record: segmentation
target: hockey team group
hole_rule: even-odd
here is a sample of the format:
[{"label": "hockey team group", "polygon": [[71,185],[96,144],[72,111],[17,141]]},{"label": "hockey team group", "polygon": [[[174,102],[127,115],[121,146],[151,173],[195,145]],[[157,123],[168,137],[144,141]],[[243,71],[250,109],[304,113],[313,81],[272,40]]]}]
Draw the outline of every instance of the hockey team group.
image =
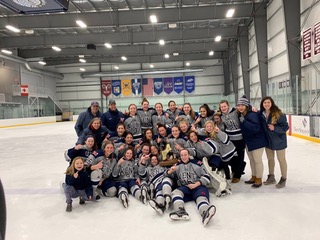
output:
[{"label": "hockey team group", "polygon": [[[271,97],[262,98],[259,108],[251,106],[249,100],[243,95],[237,102],[237,106],[230,107],[228,101],[222,100],[217,111],[211,110],[207,104],[203,104],[199,109],[199,113],[193,111],[191,103],[186,103],[181,107],[177,107],[174,101],[169,101],[167,110],[164,110],[162,103],[156,103],[154,108],[150,107],[147,99],[143,98],[140,109],[134,104],[128,105],[128,111],[122,112],[117,109],[115,100],[109,99],[108,110],[104,114],[99,111],[99,102],[92,102],[86,111],[80,114],[74,128],[79,138],[74,147],[69,149],[65,153],[65,159],[70,163],[66,171],[65,181],[62,185],[66,198],[67,212],[72,212],[72,198],[79,198],[79,204],[83,204],[87,201],[96,201],[103,197],[118,197],[123,207],[129,208],[129,194],[145,204],[149,204],[158,214],[162,215],[171,208],[169,217],[174,220],[186,220],[191,219],[184,206],[185,202],[194,201],[201,216],[203,225],[206,226],[215,214],[217,208],[209,202],[209,188],[218,196],[231,194],[231,185],[239,183],[241,177],[244,173],[246,165],[244,158],[246,152],[250,162],[251,178],[244,182],[254,188],[274,184],[276,188],[282,188],[286,186],[287,172],[287,166],[285,152],[287,145],[286,133],[289,128],[285,114],[278,108]],[[267,178],[263,183],[263,167],[262,157],[265,151],[268,161],[268,173]],[[281,175],[277,183],[275,175],[275,154],[279,163]]]}]

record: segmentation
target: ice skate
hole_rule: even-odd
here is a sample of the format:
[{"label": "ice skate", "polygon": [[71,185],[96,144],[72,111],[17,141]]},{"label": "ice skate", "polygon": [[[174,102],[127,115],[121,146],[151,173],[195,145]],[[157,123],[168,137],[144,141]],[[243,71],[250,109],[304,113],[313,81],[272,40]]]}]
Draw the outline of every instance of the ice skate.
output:
[{"label": "ice skate", "polygon": [[121,193],[119,197],[119,199],[120,199],[122,204],[124,208],[128,208],[128,197],[126,193]]},{"label": "ice skate", "polygon": [[208,160],[205,156],[203,159],[203,164],[204,168],[209,175],[210,177],[210,182],[208,186],[208,188],[212,188],[215,192],[215,194],[218,198],[219,197],[232,194],[231,188],[229,184],[225,178],[221,176],[221,172],[217,173],[216,171],[212,171],[212,170],[208,163]]},{"label": "ice skate", "polygon": [[165,210],[165,206],[158,204],[155,200],[151,200],[150,199],[149,204],[158,214],[163,215],[163,214]]},{"label": "ice skate", "polygon": [[178,211],[172,212],[169,214],[169,217],[173,220],[188,220],[190,219],[189,215],[185,210],[184,208],[180,207]]},{"label": "ice skate", "polygon": [[146,204],[148,199],[148,194],[147,189],[144,185],[141,189],[141,194],[140,199],[142,203]]},{"label": "ice skate", "polygon": [[165,201],[165,208],[167,211],[170,207],[171,206],[171,202],[172,200],[170,195],[164,195]]},{"label": "ice skate", "polygon": [[204,213],[203,211],[202,218],[202,222],[204,226],[206,226],[214,215],[215,215],[216,211],[216,207],[213,205],[211,205]]},{"label": "ice skate", "polygon": [[150,192],[149,197],[150,195],[150,199],[154,199],[155,197],[155,188],[153,184],[150,184],[149,188]]}]

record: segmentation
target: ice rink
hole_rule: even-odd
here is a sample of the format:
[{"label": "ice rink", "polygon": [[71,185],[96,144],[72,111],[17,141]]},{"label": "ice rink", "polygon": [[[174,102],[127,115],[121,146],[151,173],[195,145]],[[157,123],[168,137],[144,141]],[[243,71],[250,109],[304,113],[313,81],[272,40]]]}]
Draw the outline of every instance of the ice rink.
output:
[{"label": "ice rink", "polygon": [[[202,227],[201,218],[196,209],[196,204],[192,202],[186,203],[186,209],[191,218],[189,222],[175,222],[170,219],[167,212],[161,217],[148,205],[144,205],[139,201],[130,196],[129,209],[124,209],[117,198],[108,198],[104,197],[97,202],[91,202],[81,206],[75,198],[73,205],[73,211],[69,213],[65,211],[66,206],[64,194],[60,190],[59,183],[64,180],[64,172],[68,164],[64,159],[63,154],[65,150],[72,147],[76,141],[76,135],[73,127],[76,122],[62,122],[57,123],[0,129],[0,141],[2,156],[0,163],[0,175],[5,191],[7,206],[7,223],[6,240],[32,240],[75,239],[79,240],[98,239],[130,240],[140,239],[157,240],[180,239],[201,240],[205,239],[228,240],[234,239],[241,240],[304,240],[319,239],[320,233],[320,176],[320,148],[319,144],[289,136],[287,153],[288,171],[287,187],[282,189],[276,189],[274,185],[254,189],[244,183],[250,176],[249,160],[247,165],[246,173],[238,184],[232,184],[233,195],[221,198],[217,198],[211,193],[211,201],[217,208],[217,213],[206,227]],[[268,173],[266,157],[264,154],[264,181]],[[276,162],[276,178],[279,179],[279,166]]]}]

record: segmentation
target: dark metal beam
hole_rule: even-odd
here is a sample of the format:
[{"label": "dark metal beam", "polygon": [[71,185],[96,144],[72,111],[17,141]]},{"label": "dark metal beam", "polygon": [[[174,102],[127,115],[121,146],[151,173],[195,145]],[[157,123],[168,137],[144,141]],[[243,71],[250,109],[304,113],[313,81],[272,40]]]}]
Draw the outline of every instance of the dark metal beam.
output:
[{"label": "dark metal beam", "polygon": [[240,28],[240,34],[239,38],[240,54],[241,59],[242,75],[243,79],[244,93],[249,100],[250,98],[250,87],[249,68],[249,43],[248,28],[247,26],[245,27]]},{"label": "dark metal beam", "polygon": [[229,55],[229,51],[225,51],[227,52],[223,52],[223,64],[224,82],[224,96],[226,96],[230,95],[230,66]]},{"label": "dark metal beam", "polygon": [[[185,54],[177,56],[172,56],[168,59],[165,59],[163,55],[147,56],[134,56],[127,59],[126,63],[150,63],[167,62],[165,61],[172,62],[177,62],[197,60],[203,60],[222,59],[222,52],[215,52],[214,56],[209,56],[208,53],[193,53]],[[87,64],[94,63],[99,63],[120,64],[125,63],[119,57],[107,56],[98,56],[94,58],[86,58]],[[56,58],[44,59],[48,66],[79,63],[79,58],[77,57],[72,58]],[[87,65],[84,62],[83,66]]]},{"label": "dark metal beam", "polygon": [[238,65],[237,48],[237,43],[239,42],[232,42],[230,45],[230,52],[231,70],[231,76],[233,87],[233,91],[235,99],[235,102],[238,98]]},{"label": "dark metal beam", "polygon": [[[183,7],[179,9],[179,14],[177,14],[177,8],[170,8],[146,9],[126,11],[85,12],[81,13],[54,14],[46,15],[21,15],[4,18],[0,18],[0,28],[1,30],[5,29],[5,26],[9,24],[13,25],[21,29],[49,29],[78,28],[75,22],[78,18],[86,23],[88,27],[100,27],[129,26],[150,24],[148,17],[152,14],[159,16],[158,22],[159,24],[168,23],[175,23],[201,21],[208,21],[218,19],[222,19],[226,22],[229,20],[225,18],[225,14],[230,7],[230,5],[217,5],[215,6]],[[233,19],[240,18],[249,18],[251,13],[251,4],[238,4],[236,14]]]},{"label": "dark metal beam", "polygon": [[0,40],[0,46],[3,48],[27,48],[35,46],[36,47],[42,47],[55,45],[60,47],[73,45],[100,44],[107,42],[111,44],[122,44],[131,43],[131,39],[135,44],[154,43],[158,43],[159,39],[163,39],[167,42],[173,42],[181,40],[188,41],[198,41],[206,39],[208,40],[212,40],[214,36],[220,34],[223,39],[234,38],[237,33],[237,27],[227,27],[229,28],[200,29],[192,29],[185,31],[180,31],[180,29],[174,29],[152,32],[148,31],[138,32],[117,32],[89,34],[74,34],[72,35],[68,34],[64,35],[58,34],[54,35],[54,34],[42,36],[30,36],[8,37],[2,37]]},{"label": "dark metal beam", "polygon": [[285,20],[285,26],[287,41],[287,46],[289,65],[290,83],[292,95],[292,102],[293,110],[295,114],[301,114],[302,112],[301,106],[302,106],[301,96],[298,96],[298,94],[301,94],[301,66],[300,39],[300,26],[301,22],[300,17],[300,0],[282,0],[283,5]]},{"label": "dark metal beam", "polygon": [[266,96],[267,92],[268,74],[268,60],[267,39],[267,8],[266,4],[260,4],[256,10],[255,9],[254,21],[254,25],[256,41],[257,51],[258,61],[259,73],[261,88],[261,94],[262,98]]},{"label": "dark metal beam", "polygon": [[167,44],[165,48],[155,44],[151,45],[134,45],[118,46],[108,49],[104,46],[99,46],[94,50],[87,49],[86,45],[77,47],[64,49],[60,52],[56,52],[50,48],[36,49],[31,49],[19,50],[19,56],[25,58],[31,58],[42,57],[46,58],[53,57],[62,57],[83,55],[86,56],[99,56],[103,55],[120,56],[124,54],[128,57],[136,55],[163,55],[167,53],[170,54],[176,52],[181,54],[186,53],[199,52],[203,52],[207,53],[214,49],[215,52],[224,51],[227,47],[227,43],[222,43],[209,42],[205,43],[173,43]]}]

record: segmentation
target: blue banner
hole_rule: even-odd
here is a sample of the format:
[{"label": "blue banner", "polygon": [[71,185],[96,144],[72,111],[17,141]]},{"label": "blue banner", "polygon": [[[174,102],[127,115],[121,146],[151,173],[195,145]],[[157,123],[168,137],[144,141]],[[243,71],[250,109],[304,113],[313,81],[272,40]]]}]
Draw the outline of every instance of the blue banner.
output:
[{"label": "blue banner", "polygon": [[162,93],[163,91],[163,82],[162,78],[154,78],[154,92],[158,95]]},{"label": "blue banner", "polygon": [[142,94],[141,93],[141,79],[133,79],[131,80],[132,84],[132,93],[136,95]]},{"label": "blue banner", "polygon": [[183,81],[183,77],[174,77],[174,91],[179,94],[183,91],[184,87],[183,84],[184,86]]},{"label": "blue banner", "polygon": [[185,76],[185,91],[189,92],[187,93],[192,93],[195,89],[195,77],[193,76]]},{"label": "blue banner", "polygon": [[121,93],[121,80],[112,80],[112,94],[116,96],[119,96]]}]

